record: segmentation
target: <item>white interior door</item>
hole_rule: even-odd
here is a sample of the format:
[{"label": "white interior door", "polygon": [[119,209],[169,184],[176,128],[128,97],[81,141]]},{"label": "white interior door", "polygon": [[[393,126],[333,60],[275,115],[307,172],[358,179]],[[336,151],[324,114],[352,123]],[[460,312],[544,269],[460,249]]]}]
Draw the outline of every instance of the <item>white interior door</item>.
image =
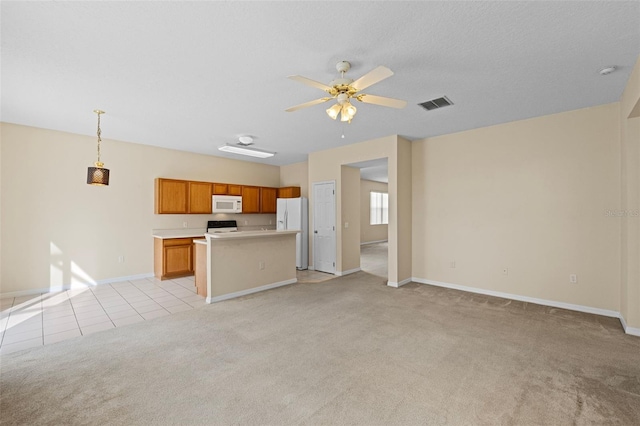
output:
[{"label": "white interior door", "polygon": [[313,183],[314,205],[313,227],[314,267],[315,270],[334,274],[336,270],[336,235],[335,224],[336,220],[335,205],[335,182]]}]

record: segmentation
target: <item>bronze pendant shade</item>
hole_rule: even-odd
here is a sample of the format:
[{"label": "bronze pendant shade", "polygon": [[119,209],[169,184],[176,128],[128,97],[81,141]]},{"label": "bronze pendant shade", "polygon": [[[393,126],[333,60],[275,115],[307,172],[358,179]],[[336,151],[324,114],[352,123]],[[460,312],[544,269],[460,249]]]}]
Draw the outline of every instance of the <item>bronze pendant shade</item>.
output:
[{"label": "bronze pendant shade", "polygon": [[101,114],[104,114],[104,111],[98,110],[93,111],[98,115],[97,138],[98,136],[97,145],[97,162],[95,162],[95,167],[88,167],[87,178],[87,184],[93,185],[104,186],[109,186],[109,169],[103,168],[104,164],[100,160],[100,146],[101,140],[100,117]]}]

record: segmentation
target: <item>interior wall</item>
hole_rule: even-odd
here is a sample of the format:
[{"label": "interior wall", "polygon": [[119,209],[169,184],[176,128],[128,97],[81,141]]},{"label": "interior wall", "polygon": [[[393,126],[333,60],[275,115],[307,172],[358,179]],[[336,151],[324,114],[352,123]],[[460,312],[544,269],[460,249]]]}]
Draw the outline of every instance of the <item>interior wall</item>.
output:
[{"label": "interior wall", "polygon": [[388,183],[378,182],[362,179],[361,178],[360,185],[360,244],[387,240],[388,236],[388,225],[384,224],[380,225],[370,225],[370,192],[374,191],[377,192],[388,193]]},{"label": "interior wall", "polygon": [[342,273],[355,271],[360,269],[360,219],[361,215],[360,210],[360,199],[354,194],[360,194],[360,169],[342,165],[341,170],[341,179],[342,185],[341,198],[342,236],[342,251],[343,255],[342,268]]},{"label": "interior wall", "polygon": [[620,311],[628,327],[632,327],[640,332],[640,58],[639,58],[629,79],[620,101],[620,114],[621,132],[620,136],[621,156],[621,202],[619,214],[621,241],[621,253],[620,272],[621,276]]},{"label": "interior wall", "polygon": [[307,160],[304,162],[296,163],[280,167],[280,187],[293,186],[300,186],[301,190],[301,196],[309,198],[309,180],[308,171],[309,169]]},{"label": "interior wall", "polygon": [[[336,181],[336,221],[338,225],[336,231],[337,250],[336,263],[336,271],[343,271],[343,259],[352,254],[343,254],[342,235],[343,224],[342,211],[342,188],[341,165],[383,158],[388,158],[389,178],[389,193],[390,203],[388,235],[389,243],[389,284],[393,285],[410,280],[411,274],[411,177],[410,142],[393,135],[381,138],[322,151],[314,152],[309,155],[309,184],[311,188],[314,182]],[[311,223],[313,223],[313,192],[310,188],[310,203]],[[403,260],[402,269],[398,269],[398,256],[408,256],[408,260]],[[398,217],[409,218],[409,223],[398,226]],[[313,259],[313,250],[311,250],[309,259]],[[359,192],[351,195],[358,198]],[[400,157],[398,148],[402,145]],[[405,186],[400,189],[399,184]],[[357,248],[359,254],[359,244]]]},{"label": "interior wall", "polygon": [[[417,141],[413,145],[413,276],[421,279],[617,311],[620,305],[620,242],[619,221],[605,214],[620,205],[619,103],[606,105],[525,120]],[[570,274],[577,274],[577,283],[570,283]]]},{"label": "interior wall", "polygon": [[[207,221],[218,215],[154,215],[154,178],[160,177],[278,187],[280,180],[279,167],[104,139],[102,146],[102,159],[111,171],[110,185],[104,188],[86,185],[86,170],[95,160],[96,141],[94,137],[4,123],[1,128],[2,143],[1,148],[2,234],[1,247],[2,252],[0,284],[2,293],[61,287],[70,284],[92,282],[151,273],[153,269],[153,246],[152,229],[178,229],[187,221],[189,228],[205,229]],[[241,215],[247,226],[259,225],[274,215]],[[118,263],[118,256],[124,256],[124,263]]]}]

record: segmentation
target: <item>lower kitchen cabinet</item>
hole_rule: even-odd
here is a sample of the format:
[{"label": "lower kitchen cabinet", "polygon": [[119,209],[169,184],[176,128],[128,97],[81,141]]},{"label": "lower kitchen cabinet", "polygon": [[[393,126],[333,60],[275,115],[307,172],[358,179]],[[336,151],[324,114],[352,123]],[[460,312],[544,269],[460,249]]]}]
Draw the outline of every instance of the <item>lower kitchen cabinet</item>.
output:
[{"label": "lower kitchen cabinet", "polygon": [[193,261],[194,247],[193,238],[172,238],[168,239],[154,238],[154,273],[157,278],[162,279],[166,279],[184,276],[193,275]]}]

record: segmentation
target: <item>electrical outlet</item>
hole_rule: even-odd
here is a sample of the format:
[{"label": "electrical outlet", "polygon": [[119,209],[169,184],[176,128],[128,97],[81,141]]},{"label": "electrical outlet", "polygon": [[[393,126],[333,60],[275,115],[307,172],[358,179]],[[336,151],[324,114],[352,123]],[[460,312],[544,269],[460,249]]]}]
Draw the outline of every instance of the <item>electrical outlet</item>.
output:
[{"label": "electrical outlet", "polygon": [[269,225],[272,225],[272,220],[269,220]]},{"label": "electrical outlet", "polygon": [[345,228],[349,228],[349,223],[347,222],[345,222],[344,226]]},{"label": "electrical outlet", "polygon": [[260,270],[264,270],[265,268],[265,263],[264,261],[260,261],[259,264],[259,268]]},{"label": "electrical outlet", "polygon": [[577,275],[575,274],[570,274],[570,283],[577,283]]},{"label": "electrical outlet", "polygon": [[188,226],[188,222],[183,222],[183,228],[187,228]]},{"label": "electrical outlet", "polygon": [[504,268],[502,271],[503,276],[504,275],[508,275],[508,268]]},{"label": "electrical outlet", "polygon": [[244,223],[244,225],[248,225],[248,220],[245,220]]},{"label": "electrical outlet", "polygon": [[122,255],[121,254],[118,258],[118,262],[120,263],[124,263],[124,256]]},{"label": "electrical outlet", "polygon": [[450,268],[456,268],[456,263],[455,261],[451,261],[450,264]]}]

